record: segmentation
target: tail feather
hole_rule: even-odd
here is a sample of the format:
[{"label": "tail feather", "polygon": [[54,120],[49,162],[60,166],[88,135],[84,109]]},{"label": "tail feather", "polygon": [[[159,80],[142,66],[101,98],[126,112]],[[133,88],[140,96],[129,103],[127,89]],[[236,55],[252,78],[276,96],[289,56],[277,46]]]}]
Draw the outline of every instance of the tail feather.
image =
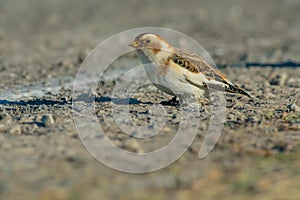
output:
[{"label": "tail feather", "polygon": [[254,99],[256,99],[256,97],[255,97],[246,91],[241,88],[235,84],[234,84],[229,83],[225,85],[225,91],[231,93],[236,93],[244,95]]},{"label": "tail feather", "polygon": [[220,90],[225,90],[225,92],[232,93],[241,94],[249,97],[254,99],[258,99],[234,83],[227,80],[223,80],[222,82],[214,80],[210,80],[205,82],[206,87],[213,89]]}]

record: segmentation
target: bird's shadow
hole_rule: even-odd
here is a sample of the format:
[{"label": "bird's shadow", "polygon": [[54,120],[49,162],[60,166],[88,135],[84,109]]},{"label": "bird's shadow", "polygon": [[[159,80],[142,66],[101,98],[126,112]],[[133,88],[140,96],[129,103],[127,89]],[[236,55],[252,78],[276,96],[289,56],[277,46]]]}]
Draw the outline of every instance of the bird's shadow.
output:
[{"label": "bird's shadow", "polygon": [[[134,98],[118,98],[112,97],[102,96],[100,97],[95,97],[95,102],[102,102],[100,103],[107,102],[111,102],[118,105],[152,105],[156,104],[149,101],[145,102],[144,101],[140,101]],[[165,101],[162,101],[158,103],[164,106],[173,106],[177,107],[179,104],[179,102],[174,103],[174,100],[169,100]]]},{"label": "bird's shadow", "polygon": [[[149,101],[144,102],[131,97],[129,98],[107,97],[109,96],[93,97],[89,97],[87,96],[83,97],[81,96],[73,100],[75,102],[82,101],[88,103],[94,102],[96,103],[100,103],[111,102],[117,105],[151,105],[156,104]],[[0,105],[8,105],[13,106],[11,105],[25,106],[29,105],[33,106],[48,105],[54,106],[55,105],[72,105],[72,100],[60,100],[42,99],[22,100],[14,100],[16,101],[10,100],[0,99]],[[176,106],[169,101],[163,101],[158,104],[161,104],[165,106]]]},{"label": "bird's shadow", "polygon": [[1,100],[0,98],[0,105],[18,105],[22,106],[31,105],[38,105],[36,106],[43,105],[61,105],[68,104],[68,102],[64,100],[58,100],[42,99],[24,100],[14,100],[16,101],[10,100]]},{"label": "bird's shadow", "polygon": [[95,102],[99,102],[102,103],[107,102],[111,102],[115,104],[122,105],[138,105],[145,104],[152,105],[153,103],[149,101],[146,102],[140,101],[134,98],[122,98],[112,97],[102,96],[100,97],[95,97]]},{"label": "bird's shadow", "polygon": [[[0,105],[12,105],[25,106],[29,105],[33,106],[48,105],[54,106],[52,105],[63,105],[72,104],[72,99],[71,101],[61,100],[38,99],[28,100],[14,100],[16,101],[10,100],[0,99]],[[100,103],[111,102],[115,104],[122,105],[129,105],[127,104],[133,105],[152,104],[154,103],[150,102],[143,102],[138,100],[134,98],[113,98],[105,96],[100,96],[102,97],[92,97],[81,99],[75,99],[74,101],[92,102],[92,101]]]},{"label": "bird's shadow", "polygon": [[146,102],[138,100],[134,98],[129,97],[127,98],[114,97],[104,96],[91,96],[87,94],[81,94],[74,100],[75,102],[80,101],[86,102],[87,103],[91,103],[93,102],[98,103],[102,103],[111,102],[117,105],[152,105],[155,104],[149,101]]}]

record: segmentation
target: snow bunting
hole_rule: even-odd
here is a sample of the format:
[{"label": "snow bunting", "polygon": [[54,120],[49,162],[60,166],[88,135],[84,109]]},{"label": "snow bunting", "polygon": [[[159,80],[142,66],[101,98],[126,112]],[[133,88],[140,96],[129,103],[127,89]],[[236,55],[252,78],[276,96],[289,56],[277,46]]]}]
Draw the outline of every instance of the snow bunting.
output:
[{"label": "snow bunting", "polygon": [[225,76],[210,65],[202,58],[195,54],[184,51],[174,47],[159,35],[151,33],[144,33],[137,36],[133,42],[128,45],[137,49],[138,54],[144,65],[146,73],[150,80],[157,88],[170,95],[174,96],[171,102],[176,101],[176,96],[187,94],[194,94],[197,99],[201,99],[205,96],[208,96],[209,89],[222,90],[231,93],[236,93],[245,95],[252,98],[253,96],[225,77]]}]

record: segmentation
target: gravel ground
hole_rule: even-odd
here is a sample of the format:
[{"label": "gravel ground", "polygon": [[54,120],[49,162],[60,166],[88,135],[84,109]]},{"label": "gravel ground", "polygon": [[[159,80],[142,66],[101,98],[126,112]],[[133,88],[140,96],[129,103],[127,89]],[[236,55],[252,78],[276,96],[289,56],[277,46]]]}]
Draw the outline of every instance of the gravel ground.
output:
[{"label": "gravel ground", "polygon": [[[105,2],[93,0],[88,1],[70,0],[36,1],[38,0],[16,1],[1,0],[0,5],[0,194],[0,199],[179,199],[299,199],[300,191],[299,157],[300,153],[300,37],[300,2],[296,0],[278,1],[209,1],[147,1],[142,3],[134,0]],[[102,164],[89,154],[79,139],[74,123],[73,114],[77,112],[72,109],[72,86],[77,72],[86,55],[100,42],[113,34],[129,29],[143,26],[154,26],[170,28],[184,33],[198,41],[210,54],[221,70],[231,79],[257,97],[257,101],[235,95],[226,95],[226,117],[222,134],[213,151],[203,160],[198,160],[198,152],[209,124],[210,108],[206,105],[199,116],[201,120],[195,140],[186,153],[170,166],[155,172],[138,175],[123,173],[112,169]],[[111,112],[116,103],[111,102],[111,94],[116,82],[117,76],[99,80],[98,89],[91,94],[96,95],[95,113],[103,130],[113,143],[131,152],[149,152],[164,146],[170,142],[177,131],[181,117],[181,111],[177,106],[164,105],[166,125],[161,133],[152,138],[138,139],[125,135],[115,122]],[[150,107],[172,98],[150,85],[138,89],[132,96],[129,107],[132,120],[129,125],[151,125],[148,115]],[[132,63],[139,63],[137,56],[132,51],[112,63],[109,69],[115,74],[121,74],[129,70]],[[81,101],[84,106],[91,102]],[[140,84],[132,79],[132,84]]]}]

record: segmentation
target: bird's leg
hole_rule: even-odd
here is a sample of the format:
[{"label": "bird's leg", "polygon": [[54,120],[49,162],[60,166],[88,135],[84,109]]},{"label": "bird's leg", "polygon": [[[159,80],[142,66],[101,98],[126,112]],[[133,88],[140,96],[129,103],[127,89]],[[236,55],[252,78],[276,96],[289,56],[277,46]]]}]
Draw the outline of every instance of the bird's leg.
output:
[{"label": "bird's leg", "polygon": [[202,99],[198,99],[198,103],[202,106],[204,107],[205,106],[209,106],[211,104],[211,100],[208,98],[204,98]]},{"label": "bird's leg", "polygon": [[210,107],[211,102],[209,98],[204,98],[202,99],[198,99],[198,102],[200,106],[200,112],[205,112],[206,110],[206,112],[210,109],[209,105]]},{"label": "bird's leg", "polygon": [[179,103],[178,99],[177,101],[177,96],[175,96],[169,101],[171,105],[178,105]]}]

